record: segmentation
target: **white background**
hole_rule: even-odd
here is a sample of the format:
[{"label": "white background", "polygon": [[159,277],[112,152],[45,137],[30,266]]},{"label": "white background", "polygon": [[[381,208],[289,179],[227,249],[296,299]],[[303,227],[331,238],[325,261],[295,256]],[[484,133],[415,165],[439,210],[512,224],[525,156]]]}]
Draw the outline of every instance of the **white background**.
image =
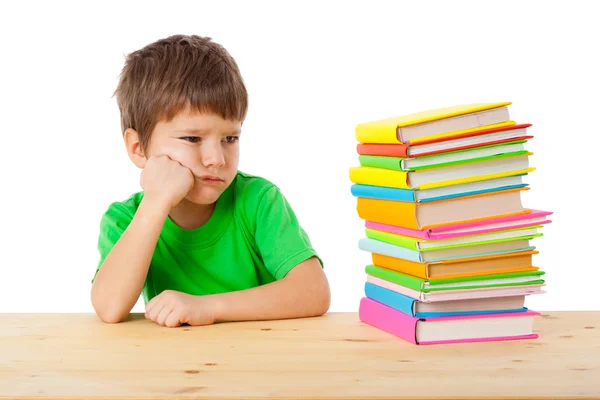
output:
[{"label": "white background", "polygon": [[[357,249],[357,242],[364,234],[363,222],[356,216],[356,199],[350,194],[349,167],[358,164],[354,128],[357,123],[461,103],[511,101],[510,116],[519,123],[532,123],[531,162],[538,169],[527,177],[532,189],[523,195],[524,206],[554,211],[553,223],[542,229],[546,236],[533,240],[540,253],[533,259],[546,273],[548,293],[529,298],[527,306],[539,310],[600,309],[600,298],[597,294],[600,262],[597,256],[598,197],[591,192],[597,187],[600,99],[598,43],[600,28],[591,1],[413,2],[181,2],[51,2],[2,3],[0,7],[1,53],[0,72],[2,232],[0,259],[0,312],[94,312],[89,299],[90,283],[98,258],[96,247],[100,217],[111,202],[125,199],[139,189],[139,170],[128,160],[121,138],[118,109],[112,96],[126,54],[160,38],[178,33],[205,35],[224,45],[238,62],[250,94],[250,109],[244,126],[240,170],[268,178],[281,187],[324,260],[333,295],[331,311],[356,311],[365,280],[364,269],[371,256]],[[133,311],[144,310],[140,300]]]}]

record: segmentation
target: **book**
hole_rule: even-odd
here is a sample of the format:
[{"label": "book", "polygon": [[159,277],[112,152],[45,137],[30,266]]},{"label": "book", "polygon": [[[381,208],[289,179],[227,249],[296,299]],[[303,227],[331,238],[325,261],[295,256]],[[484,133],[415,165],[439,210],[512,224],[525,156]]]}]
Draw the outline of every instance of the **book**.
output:
[{"label": "book", "polygon": [[522,312],[485,314],[422,318],[410,316],[369,298],[363,297],[360,302],[359,309],[359,319],[363,322],[417,345],[469,342],[491,341],[525,339],[533,339],[539,336],[533,332],[533,318],[541,313],[530,310]]},{"label": "book", "polygon": [[514,155],[502,155],[494,158],[436,168],[431,168],[413,171],[399,171],[387,169],[362,166],[357,166],[350,168],[349,176],[352,183],[408,189],[424,189],[484,180],[522,174],[531,172],[536,169],[529,166],[529,156],[534,153],[528,152],[526,154]]},{"label": "book", "polygon": [[535,250],[519,252],[473,257],[451,260],[445,260],[430,262],[418,262],[376,253],[371,254],[372,263],[377,266],[384,268],[393,270],[425,279],[438,278],[449,278],[462,276],[485,275],[509,272],[526,271],[532,271],[540,269],[534,266],[532,256],[540,253]]},{"label": "book", "polygon": [[466,104],[434,109],[357,124],[355,131],[359,165],[350,167],[351,194],[355,197],[357,214],[364,222],[365,236],[358,241],[359,249],[370,253],[372,263],[364,267],[366,280],[359,307],[359,320],[415,344],[433,344],[538,338],[533,329],[533,319],[538,313],[525,306],[527,296],[545,293],[545,272],[532,261],[538,252],[532,241],[542,236],[553,212],[523,207],[522,194],[531,189],[526,176],[537,169],[531,163],[528,141],[534,137],[527,131],[532,124],[512,121],[508,108],[510,101]]},{"label": "book", "polygon": [[442,291],[447,291],[463,289],[471,289],[495,287],[541,284],[546,283],[542,277],[546,273],[540,270],[534,271],[504,273],[500,274],[471,276],[467,277],[425,279],[421,278],[369,264],[365,268],[366,274],[404,286],[414,290],[423,292]]},{"label": "book", "polygon": [[368,155],[359,155],[359,164],[362,166],[387,169],[401,171],[417,171],[425,169],[439,168],[449,166],[488,160],[510,156],[527,155],[530,153],[524,147],[526,141],[522,140],[467,149],[420,157],[407,158],[386,156]]},{"label": "book", "polygon": [[405,189],[359,184],[355,184],[351,185],[351,194],[356,197],[372,198],[377,199],[412,202],[424,202],[442,200],[478,194],[525,187],[530,186],[522,180],[528,174],[524,174],[484,180],[425,189]]},{"label": "book", "polygon": [[364,287],[364,292],[366,297],[388,306],[413,317],[430,317],[460,315],[480,314],[506,312],[517,312],[526,311],[527,309],[524,305],[526,295],[472,299],[454,300],[430,303],[420,301],[413,298],[378,285],[369,282],[365,282]]},{"label": "book", "polygon": [[545,293],[544,289],[545,283],[540,283],[513,285],[485,287],[477,288],[430,291],[426,292],[408,287],[371,275],[367,275],[366,281],[413,298],[425,303],[435,303],[457,300],[476,299],[505,297],[525,295],[526,296]]},{"label": "book", "polygon": [[542,234],[513,238],[509,240],[465,246],[436,249],[425,251],[416,250],[388,243],[370,238],[361,238],[358,243],[358,248],[364,251],[386,255],[391,257],[398,258],[421,263],[472,258],[534,250],[536,248],[530,245],[530,240],[536,237],[542,236]]},{"label": "book", "polygon": [[541,236],[538,230],[543,225],[534,225],[534,226],[509,229],[500,231],[469,235],[465,235],[441,239],[425,239],[410,237],[378,230],[367,228],[365,230],[366,237],[417,251],[430,251],[492,243],[508,241],[526,237],[531,238]]},{"label": "book", "polygon": [[517,125],[503,126],[490,129],[480,129],[461,134],[455,135],[449,138],[445,137],[423,140],[417,143],[400,143],[396,144],[386,143],[358,143],[356,146],[357,153],[367,155],[391,156],[407,158],[438,154],[450,151],[466,149],[487,145],[497,144],[510,142],[518,140],[526,140],[534,138],[527,133],[527,129],[532,124],[519,124]]},{"label": "book", "polygon": [[531,210],[527,213],[500,217],[494,217],[487,219],[470,222],[438,226],[426,229],[416,230],[394,225],[381,223],[372,221],[365,221],[365,227],[370,229],[393,233],[405,236],[430,240],[444,239],[468,235],[473,235],[499,231],[510,229],[515,229],[548,224],[553,222],[547,218],[553,212],[538,210]]},{"label": "book", "polygon": [[511,121],[507,107],[512,102],[498,102],[494,103],[484,103],[466,104],[423,111],[397,117],[388,118],[365,123],[358,124],[355,129],[355,135],[358,142],[365,143],[406,143],[437,137],[450,137],[476,130],[482,127],[491,128],[502,126],[515,125],[515,121]]},{"label": "book", "polygon": [[437,226],[472,223],[489,219],[506,217],[514,215],[530,213],[531,210],[523,207],[521,192],[530,189],[526,187],[493,192],[489,192],[443,200],[417,203],[358,197],[356,209],[359,217],[366,221],[371,221],[389,225],[394,225],[416,230],[429,229]]}]

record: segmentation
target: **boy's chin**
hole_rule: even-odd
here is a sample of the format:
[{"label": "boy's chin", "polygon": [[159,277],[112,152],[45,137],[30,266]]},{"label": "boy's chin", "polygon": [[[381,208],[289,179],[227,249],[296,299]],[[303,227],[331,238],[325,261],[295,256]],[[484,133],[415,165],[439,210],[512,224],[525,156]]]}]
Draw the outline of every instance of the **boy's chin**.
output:
[{"label": "boy's chin", "polygon": [[203,205],[207,205],[212,204],[217,201],[219,197],[223,191],[218,188],[207,187],[203,187],[198,189],[194,188],[186,195],[185,199],[189,202],[194,204]]}]

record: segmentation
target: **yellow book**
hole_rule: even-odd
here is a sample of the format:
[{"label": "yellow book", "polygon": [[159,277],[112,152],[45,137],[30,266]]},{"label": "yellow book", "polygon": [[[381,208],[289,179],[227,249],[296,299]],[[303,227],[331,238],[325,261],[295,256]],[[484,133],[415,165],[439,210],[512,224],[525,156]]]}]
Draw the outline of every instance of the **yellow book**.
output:
[{"label": "yellow book", "polygon": [[480,130],[512,125],[515,125],[515,121],[511,121],[507,107],[512,102],[497,102],[495,103],[484,103],[466,104],[424,111],[402,116],[358,124],[355,129],[356,139],[362,143],[385,143],[389,144],[410,143],[415,143],[459,135]]}]

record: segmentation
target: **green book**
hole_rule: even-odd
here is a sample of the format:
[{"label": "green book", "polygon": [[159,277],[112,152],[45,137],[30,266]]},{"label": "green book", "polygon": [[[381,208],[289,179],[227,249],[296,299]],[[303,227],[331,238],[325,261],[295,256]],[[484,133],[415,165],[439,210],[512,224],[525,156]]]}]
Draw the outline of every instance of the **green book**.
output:
[{"label": "green book", "polygon": [[458,150],[437,154],[413,158],[406,158],[389,156],[359,155],[359,161],[361,166],[403,171],[416,171],[426,169],[444,167],[513,156],[524,155],[529,153],[522,146],[528,140],[520,140],[511,142],[482,146],[474,148]]},{"label": "green book", "polygon": [[525,235],[521,234],[521,231],[533,229],[541,229],[544,225],[536,225],[538,226],[523,227],[508,229],[490,233],[464,236],[447,239],[430,240],[408,237],[384,231],[375,230],[370,228],[365,229],[366,236],[371,239],[377,240],[402,247],[417,251],[430,251],[461,247],[503,242],[515,240],[530,240],[534,238],[543,236],[543,233],[538,233]]},{"label": "green book", "polygon": [[480,288],[509,286],[520,285],[542,284],[546,281],[540,278],[546,272],[542,271],[534,271],[516,272],[487,275],[438,279],[434,280],[425,279],[406,274],[393,270],[371,264],[366,266],[365,272],[369,275],[419,291],[424,292],[447,290],[456,290]]}]

